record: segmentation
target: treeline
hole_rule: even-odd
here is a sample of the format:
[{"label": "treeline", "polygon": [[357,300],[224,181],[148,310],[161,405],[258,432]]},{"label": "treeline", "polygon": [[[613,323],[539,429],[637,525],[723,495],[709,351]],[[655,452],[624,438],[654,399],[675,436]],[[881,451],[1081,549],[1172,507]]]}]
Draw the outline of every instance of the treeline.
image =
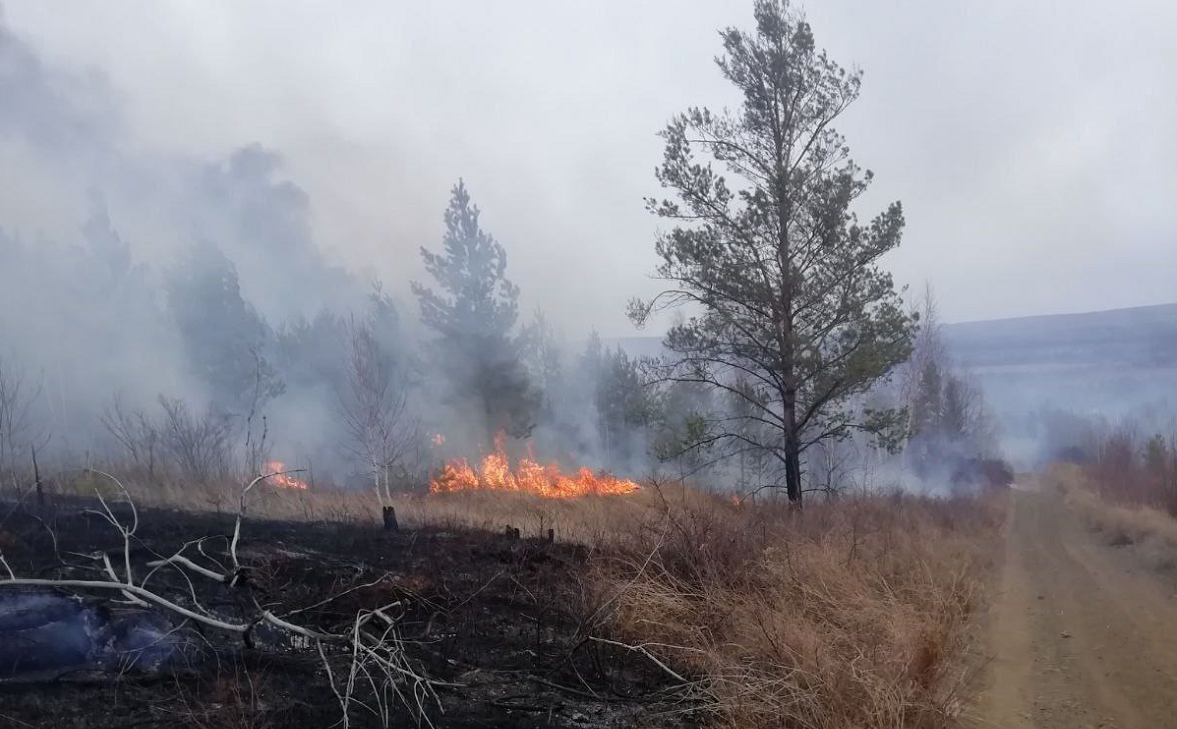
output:
[{"label": "treeline", "polygon": [[508,279],[506,249],[483,230],[466,186],[459,182],[444,217],[445,233],[439,250],[421,249],[430,280],[412,284],[420,308],[420,324],[377,283],[353,296],[356,308],[270,323],[251,302],[228,255],[212,241],[195,244],[163,272],[136,262],[102,207],[96,208],[77,246],[27,245],[14,236],[0,236],[0,257],[10,264],[0,277],[37,277],[63,304],[53,314],[44,350],[69,352],[59,368],[45,367],[37,336],[6,328],[0,347],[0,469],[12,486],[30,481],[35,451],[43,468],[118,464],[148,478],[212,482],[259,471],[270,458],[289,460],[322,482],[371,481],[385,496],[393,489],[421,488],[430,469],[445,455],[474,455],[490,446],[497,432],[533,442],[539,457],[640,475],[685,458],[692,425],[713,409],[709,394],[692,387],[653,384],[638,359],[592,335],[581,345],[567,345],[538,311],[530,321],[519,320],[519,288]]},{"label": "treeline", "polygon": [[[423,331],[377,282],[350,312],[330,311],[271,325],[247,299],[232,261],[211,242],[194,246],[163,277],[162,296],[153,297],[147,267],[134,264],[105,219],[100,244],[74,250],[83,271],[100,270],[119,307],[134,311],[150,335],[126,347],[173,341],[174,351],[152,348],[143,356],[176,358],[176,391],[135,398],[125,392],[137,383],[110,372],[111,388],[96,402],[82,452],[70,448],[87,428],[68,428],[84,418],[86,401],[53,403],[53,372],[28,370],[12,355],[0,361],[0,467],[13,485],[29,479],[34,448],[46,464],[116,463],[148,478],[211,482],[259,472],[272,457],[309,470],[312,482],[369,483],[385,498],[394,490],[420,489],[443,456],[475,455],[489,447],[498,431],[531,442],[538,456],[642,477],[656,472],[750,494],[780,484],[784,467],[771,450],[773,429],[754,416],[752,379],[736,376],[725,389],[688,378],[665,377],[665,361],[636,357],[590,333],[582,345],[568,345],[538,312],[528,321],[519,321],[519,289],[507,276],[507,251],[479,223],[480,214],[464,183],[456,185],[444,216],[445,232],[439,250],[421,249],[430,280],[413,284]],[[909,360],[898,368],[898,377],[872,390],[856,407],[885,404],[909,416],[901,433],[888,448],[865,436],[822,440],[807,452],[804,488],[825,493],[896,482],[896,465],[938,489],[948,488],[963,463],[991,454],[996,439],[980,393],[954,368],[941,335],[931,294],[911,319],[920,320]]]}]

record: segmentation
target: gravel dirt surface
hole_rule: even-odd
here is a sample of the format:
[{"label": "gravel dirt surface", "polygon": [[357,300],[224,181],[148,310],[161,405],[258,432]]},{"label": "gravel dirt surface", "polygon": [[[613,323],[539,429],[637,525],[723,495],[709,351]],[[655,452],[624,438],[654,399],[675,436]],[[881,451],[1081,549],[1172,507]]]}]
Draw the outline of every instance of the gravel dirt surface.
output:
[{"label": "gravel dirt surface", "polygon": [[1079,516],[1067,507],[1063,495],[1030,481],[1013,489],[1005,537],[1005,558],[992,608],[989,633],[989,663],[973,726],[1007,729],[1158,729],[1177,726],[1177,604],[1171,587],[1126,545],[1112,546],[1085,526]]}]

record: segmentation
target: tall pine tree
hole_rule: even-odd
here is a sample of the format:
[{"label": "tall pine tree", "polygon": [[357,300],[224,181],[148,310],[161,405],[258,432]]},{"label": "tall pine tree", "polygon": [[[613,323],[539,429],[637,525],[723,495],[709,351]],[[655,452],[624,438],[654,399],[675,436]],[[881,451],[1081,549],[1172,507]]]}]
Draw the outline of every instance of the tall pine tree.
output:
[{"label": "tall pine tree", "polygon": [[436,289],[414,281],[411,288],[420,302],[422,322],[438,334],[435,363],[448,384],[450,401],[457,406],[473,404],[484,421],[488,444],[499,429],[519,438],[528,434],[534,425],[538,399],[521,356],[523,343],[516,331],[519,289],[506,277],[507,255],[502,245],[480,228],[478,207],[474,205],[462,180],[452,190],[451,200],[444,217],[446,228],[441,252],[435,253],[422,247],[421,254]]},{"label": "tall pine tree", "polygon": [[[654,213],[675,223],[656,243],[659,277],[671,285],[651,302],[633,301],[630,314],[639,324],[659,308],[685,305],[689,316],[669,330],[664,344],[676,356],[667,363],[666,378],[683,382],[700,382],[741,397],[741,392],[756,392],[748,417],[768,427],[762,446],[783,464],[788,497],[796,503],[802,494],[802,453],[820,441],[844,438],[857,429],[885,435],[902,426],[899,412],[871,411],[846,406],[908,357],[912,335],[912,318],[904,311],[889,275],[877,266],[878,259],[899,244],[904,221],[899,202],[863,225],[850,209],[872,179],[850,160],[845,142],[832,126],[859,94],[860,75],[843,70],[816,47],[809,23],[784,0],[759,0],[755,5],[756,28],[751,33],[732,28],[721,32],[725,53],[717,62],[722,73],[741,93],[744,101],[735,113],[693,108],[673,119],[663,132],[666,150],[656,176],[671,197],[647,202]],[[736,376],[743,375],[754,388],[736,388]],[[736,437],[742,430],[734,428],[709,437]],[[735,178],[731,184],[716,167]]]}]

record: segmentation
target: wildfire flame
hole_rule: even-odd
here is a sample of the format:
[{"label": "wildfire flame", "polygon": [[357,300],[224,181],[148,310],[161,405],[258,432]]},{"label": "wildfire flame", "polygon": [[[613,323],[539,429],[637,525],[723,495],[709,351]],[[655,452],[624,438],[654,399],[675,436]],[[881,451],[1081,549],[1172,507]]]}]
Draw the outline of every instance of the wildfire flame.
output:
[{"label": "wildfire flame", "polygon": [[536,461],[528,446],[528,456],[519,459],[513,471],[504,449],[505,436],[501,432],[496,434],[494,451],[484,456],[476,469],[464,458],[452,459],[446,462],[439,473],[430,482],[430,492],[435,493],[465,490],[495,490],[525,492],[551,498],[568,498],[587,495],[613,495],[631,493],[639,488],[638,483],[604,474],[595,474],[590,468],[581,468],[573,475],[566,475],[557,464],[543,465]]},{"label": "wildfire flame", "polygon": [[273,485],[282,488],[300,490],[307,490],[309,487],[307,483],[294,477],[291,474],[281,473],[289,470],[282,462],[276,461],[270,461],[265,464],[265,472],[275,474],[268,476],[266,480]]}]

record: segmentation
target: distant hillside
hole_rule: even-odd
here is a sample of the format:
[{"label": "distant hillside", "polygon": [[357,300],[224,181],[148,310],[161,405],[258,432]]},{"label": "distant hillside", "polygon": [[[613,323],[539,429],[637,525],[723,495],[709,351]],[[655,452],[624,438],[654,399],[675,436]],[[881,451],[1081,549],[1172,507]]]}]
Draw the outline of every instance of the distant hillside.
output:
[{"label": "distant hillside", "polygon": [[966,366],[975,367],[1048,364],[1074,366],[1103,365],[1113,363],[1136,367],[1173,366],[1177,357],[1177,304],[1162,305],[1074,314],[1040,316],[961,323],[946,326],[946,331],[956,357]]},{"label": "distant hillside", "polygon": [[1177,403],[1177,304],[1073,314],[1042,316],[954,324],[945,328],[953,354],[959,363],[975,375],[998,412],[1008,417],[1040,410],[1045,406],[1115,417],[1129,412],[1149,417],[1166,409],[1161,402]]},{"label": "distant hillside", "polygon": [[[994,408],[1005,418],[1012,419],[1050,407],[1116,416],[1126,413],[1162,412],[1171,404],[1177,404],[1177,304],[1160,305],[1074,314],[1037,316],[950,324],[944,328],[955,359],[976,377]],[[659,337],[644,336],[605,339],[606,346],[620,346],[633,356],[657,356],[662,350]]]}]

